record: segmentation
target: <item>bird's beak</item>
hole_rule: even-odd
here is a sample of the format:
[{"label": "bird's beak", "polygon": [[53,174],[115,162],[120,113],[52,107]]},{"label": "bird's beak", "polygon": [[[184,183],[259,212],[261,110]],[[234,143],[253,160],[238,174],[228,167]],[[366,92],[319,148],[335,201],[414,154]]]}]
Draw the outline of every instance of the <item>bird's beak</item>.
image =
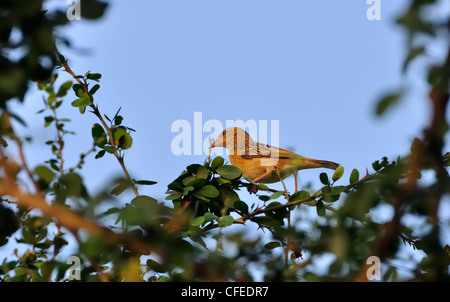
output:
[{"label": "bird's beak", "polygon": [[219,136],[210,146],[212,148],[219,147],[223,147],[223,141],[222,137]]}]

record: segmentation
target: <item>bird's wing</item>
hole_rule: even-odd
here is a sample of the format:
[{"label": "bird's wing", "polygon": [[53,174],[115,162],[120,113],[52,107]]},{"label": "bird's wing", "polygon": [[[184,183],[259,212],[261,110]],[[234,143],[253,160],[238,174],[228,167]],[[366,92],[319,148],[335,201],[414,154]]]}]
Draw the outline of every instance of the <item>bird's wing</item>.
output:
[{"label": "bird's wing", "polygon": [[245,151],[241,154],[240,154],[242,158],[246,159],[259,158],[269,158],[288,159],[292,159],[298,157],[295,153],[279,148],[264,144],[258,143],[250,144],[245,146]]}]

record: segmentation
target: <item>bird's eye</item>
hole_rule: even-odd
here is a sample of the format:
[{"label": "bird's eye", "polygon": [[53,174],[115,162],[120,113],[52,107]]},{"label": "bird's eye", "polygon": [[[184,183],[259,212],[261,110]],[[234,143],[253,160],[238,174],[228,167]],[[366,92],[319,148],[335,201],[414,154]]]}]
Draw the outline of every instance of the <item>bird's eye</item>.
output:
[{"label": "bird's eye", "polygon": [[225,129],[222,133],[224,136],[226,134],[226,130]]}]

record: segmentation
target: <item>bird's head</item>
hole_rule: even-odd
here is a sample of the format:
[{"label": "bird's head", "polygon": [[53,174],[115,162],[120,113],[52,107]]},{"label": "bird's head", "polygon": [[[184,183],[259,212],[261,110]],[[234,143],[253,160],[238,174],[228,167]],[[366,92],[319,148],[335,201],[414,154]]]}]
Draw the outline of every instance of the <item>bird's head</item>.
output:
[{"label": "bird's head", "polygon": [[211,148],[218,147],[232,148],[237,149],[240,147],[245,147],[245,145],[252,141],[248,133],[241,128],[236,127],[232,127],[224,130],[216,139],[211,145]]}]

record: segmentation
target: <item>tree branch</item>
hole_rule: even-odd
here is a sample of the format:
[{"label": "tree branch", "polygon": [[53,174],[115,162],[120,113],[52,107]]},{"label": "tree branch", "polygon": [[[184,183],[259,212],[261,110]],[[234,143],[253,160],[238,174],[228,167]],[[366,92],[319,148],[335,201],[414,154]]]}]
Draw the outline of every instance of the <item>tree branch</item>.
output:
[{"label": "tree branch", "polygon": [[161,253],[159,248],[148,244],[128,235],[116,233],[107,228],[102,226],[75,213],[60,205],[54,203],[50,206],[41,194],[30,194],[22,192],[15,182],[15,175],[13,175],[8,167],[8,163],[4,162],[3,163],[7,176],[0,181],[0,196],[10,196],[17,200],[17,206],[27,209],[32,208],[40,210],[44,216],[51,218],[55,218],[59,224],[63,226],[75,234],[80,229],[84,229],[93,234],[101,235],[109,244],[114,244],[123,243],[128,250],[141,254],[149,254],[152,252]]}]

